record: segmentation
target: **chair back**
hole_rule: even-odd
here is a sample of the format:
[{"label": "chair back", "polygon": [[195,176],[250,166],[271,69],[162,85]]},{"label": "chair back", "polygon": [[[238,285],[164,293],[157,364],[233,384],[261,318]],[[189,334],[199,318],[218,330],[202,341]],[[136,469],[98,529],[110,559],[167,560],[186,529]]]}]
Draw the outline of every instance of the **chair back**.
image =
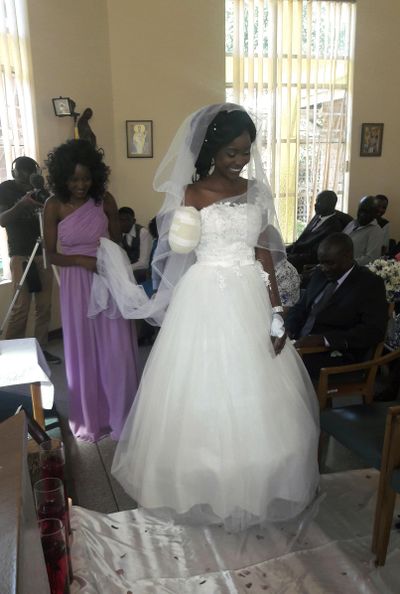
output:
[{"label": "chair back", "polygon": [[384,441],[382,453],[381,468],[375,514],[372,544],[372,551],[376,553],[376,565],[380,566],[385,564],[395,506],[396,492],[400,492],[400,482],[399,478],[400,468],[400,406],[394,406],[389,408],[386,420]]},{"label": "chair back", "polygon": [[[358,394],[362,396],[364,403],[371,404],[374,394],[374,387],[377,373],[379,366],[386,363],[379,362],[386,342],[382,341],[375,346],[369,360],[361,363],[322,368],[320,374],[317,386],[317,393],[322,411],[327,405],[329,400],[333,397],[354,394]],[[388,320],[392,316],[394,309],[394,303],[388,303]]]}]

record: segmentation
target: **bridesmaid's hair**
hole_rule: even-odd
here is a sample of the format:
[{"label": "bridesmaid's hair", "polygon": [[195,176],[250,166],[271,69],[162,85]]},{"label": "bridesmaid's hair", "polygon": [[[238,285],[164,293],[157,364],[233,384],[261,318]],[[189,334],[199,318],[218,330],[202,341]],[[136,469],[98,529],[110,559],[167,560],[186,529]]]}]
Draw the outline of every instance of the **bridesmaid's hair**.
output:
[{"label": "bridesmaid's hair", "polygon": [[193,181],[206,178],[212,166],[212,161],[218,151],[246,131],[249,133],[252,144],[256,137],[256,128],[254,123],[246,111],[238,110],[233,111],[223,111],[219,112],[209,125],[199,154],[195,164],[196,172]]},{"label": "bridesmaid's hair", "polygon": [[110,172],[109,168],[103,161],[104,153],[102,149],[96,149],[91,143],[86,140],[80,139],[74,139],[62,144],[49,153],[47,158],[46,165],[48,169],[48,182],[51,189],[60,200],[65,203],[70,201],[70,191],[68,190],[67,183],[74,173],[77,165],[81,165],[87,167],[90,171],[92,179],[92,184],[90,188],[89,193],[96,203],[100,203],[104,196]]}]

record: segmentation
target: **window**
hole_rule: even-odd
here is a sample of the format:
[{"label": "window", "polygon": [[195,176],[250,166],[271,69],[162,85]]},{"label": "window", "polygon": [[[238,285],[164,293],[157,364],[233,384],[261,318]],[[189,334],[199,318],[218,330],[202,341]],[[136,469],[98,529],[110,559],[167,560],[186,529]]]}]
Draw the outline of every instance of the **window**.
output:
[{"label": "window", "polygon": [[311,218],[317,193],[324,189],[334,190],[339,198],[338,208],[347,208],[347,163],[349,156],[350,116],[353,42],[354,38],[355,3],[344,0],[226,0],[226,100],[242,104],[256,116],[262,147],[262,156],[276,201],[276,206],[283,236],[286,242],[292,242]]},{"label": "window", "polygon": [[[2,50],[0,57],[0,183],[10,178],[12,161],[17,157],[24,154],[35,158],[36,154],[34,135],[28,53],[28,39],[25,18],[25,0],[0,0],[0,45]],[[7,244],[5,230],[0,227],[0,281],[9,276]]]}]

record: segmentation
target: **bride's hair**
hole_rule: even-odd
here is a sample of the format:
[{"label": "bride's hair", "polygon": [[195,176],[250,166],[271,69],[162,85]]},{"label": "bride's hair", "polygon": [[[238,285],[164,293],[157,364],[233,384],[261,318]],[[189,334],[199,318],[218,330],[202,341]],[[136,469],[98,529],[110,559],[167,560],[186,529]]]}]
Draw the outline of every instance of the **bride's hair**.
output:
[{"label": "bride's hair", "polygon": [[212,165],[212,160],[220,149],[225,146],[246,131],[249,133],[252,144],[256,137],[256,128],[254,123],[246,111],[238,110],[233,111],[223,111],[219,112],[209,125],[201,148],[195,164],[196,172],[193,181],[205,178],[208,175]]}]

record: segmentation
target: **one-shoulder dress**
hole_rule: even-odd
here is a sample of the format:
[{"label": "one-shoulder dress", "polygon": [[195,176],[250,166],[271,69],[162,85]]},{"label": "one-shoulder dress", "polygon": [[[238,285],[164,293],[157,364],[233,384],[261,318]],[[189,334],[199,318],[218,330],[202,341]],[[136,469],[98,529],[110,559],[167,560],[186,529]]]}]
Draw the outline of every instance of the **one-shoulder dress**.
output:
[{"label": "one-shoulder dress", "polygon": [[[121,318],[111,319],[101,312],[93,320],[87,316],[93,273],[82,267],[60,267],[60,296],[66,371],[69,394],[69,419],[71,429],[75,436],[88,441],[96,441],[109,434],[113,439],[118,439],[134,398],[138,383],[137,362],[137,344],[135,327],[131,321]],[[97,205],[91,197],[87,202],[62,220],[58,225],[58,237],[63,255],[80,254],[96,257],[100,237],[108,237],[108,220],[104,212],[102,204]]]}]

